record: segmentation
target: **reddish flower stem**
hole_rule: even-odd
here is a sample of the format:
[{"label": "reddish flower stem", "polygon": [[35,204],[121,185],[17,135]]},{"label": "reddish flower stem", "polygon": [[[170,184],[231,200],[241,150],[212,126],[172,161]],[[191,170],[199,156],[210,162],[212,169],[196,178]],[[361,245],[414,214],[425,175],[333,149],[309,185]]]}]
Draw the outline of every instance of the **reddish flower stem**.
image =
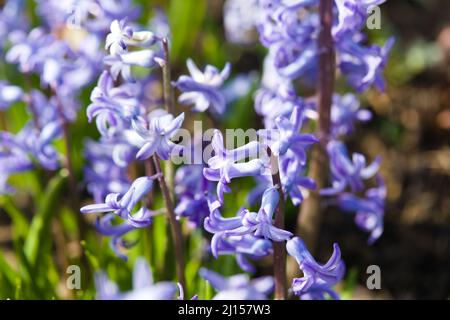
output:
[{"label": "reddish flower stem", "polygon": [[[310,164],[310,177],[315,180],[319,189],[322,188],[327,177],[328,168],[327,163],[326,146],[329,138],[331,127],[331,109],[335,80],[335,55],[334,40],[332,35],[333,13],[333,0],[321,0],[319,5],[321,28],[318,41],[319,55],[319,71],[317,88],[318,94],[318,108],[319,114],[317,134],[321,143],[314,148]],[[321,222],[321,213],[320,198],[318,192],[311,192],[310,196],[302,204],[298,218],[298,231],[310,249],[314,250],[316,244]]]}]

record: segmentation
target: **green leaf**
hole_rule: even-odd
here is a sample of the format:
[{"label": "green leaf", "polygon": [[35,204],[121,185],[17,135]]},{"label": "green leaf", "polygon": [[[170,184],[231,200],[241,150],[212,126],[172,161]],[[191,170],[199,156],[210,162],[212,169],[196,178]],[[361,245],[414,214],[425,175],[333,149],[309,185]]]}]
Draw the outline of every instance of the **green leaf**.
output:
[{"label": "green leaf", "polygon": [[88,261],[92,268],[92,270],[98,270],[100,269],[100,265],[98,257],[93,253],[97,250],[85,241],[83,239],[80,243],[88,260]]},{"label": "green leaf", "polygon": [[196,48],[197,38],[200,32],[205,17],[206,9],[206,0],[172,0],[170,3],[169,11],[168,15],[173,37],[171,44],[171,54],[172,60],[176,63],[180,61],[184,61],[187,57],[191,56],[195,49]]},{"label": "green leaf", "polygon": [[29,232],[24,245],[24,251],[27,258],[32,266],[35,266],[40,258],[42,258],[42,249],[47,246],[43,245],[51,240],[50,229],[51,222],[59,204],[60,199],[59,198],[63,185],[67,178],[67,174],[63,171],[62,171],[50,181],[45,191],[45,195],[32,221]]},{"label": "green leaf", "polygon": [[152,244],[152,255],[153,255],[152,259],[156,265],[152,266],[157,270],[157,274],[161,274],[165,271],[165,267],[166,251],[171,235],[168,229],[167,219],[165,215],[161,215],[154,218],[152,228],[152,237],[153,235]]},{"label": "green leaf", "polygon": [[3,278],[9,282],[10,286],[14,286],[18,277],[18,275],[5,259],[1,250],[0,251],[0,274],[2,274]]},{"label": "green leaf", "polygon": [[5,196],[0,198],[0,205],[6,212],[12,220],[13,235],[15,238],[18,237],[25,238],[28,233],[29,229],[29,225],[26,217],[24,213],[17,208],[12,201],[10,197]]}]

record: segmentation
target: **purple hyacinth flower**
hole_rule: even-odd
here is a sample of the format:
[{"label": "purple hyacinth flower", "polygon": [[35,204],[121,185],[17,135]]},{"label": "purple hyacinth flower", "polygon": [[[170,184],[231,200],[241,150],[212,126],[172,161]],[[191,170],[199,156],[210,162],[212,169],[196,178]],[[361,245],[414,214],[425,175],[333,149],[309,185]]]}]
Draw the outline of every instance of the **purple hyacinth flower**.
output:
[{"label": "purple hyacinth flower", "polygon": [[258,20],[258,0],[249,0],[245,1],[237,0],[227,0],[224,5],[223,12],[224,10],[224,24],[227,40],[234,44],[247,45],[252,44],[256,39],[256,24]]},{"label": "purple hyacinth flower", "polygon": [[176,173],[175,178],[175,192],[177,196],[178,202],[175,209],[175,213],[179,216],[186,217],[194,226],[198,226],[202,225],[204,220],[209,214],[209,210],[207,198],[205,194],[213,189],[213,184],[204,178],[203,173],[203,165],[187,165],[179,168]]},{"label": "purple hyacinth flower", "polygon": [[[260,210],[256,213],[242,208],[238,213],[236,217],[228,218],[224,218],[220,213],[219,209],[221,205],[219,201],[210,202],[210,216],[205,219],[204,226],[206,230],[212,233],[223,233],[223,236],[243,236],[249,234],[262,239],[269,239],[273,241],[284,241],[292,237],[292,233],[278,228],[273,225],[273,216],[279,201],[279,197],[277,188],[273,187],[265,191],[262,198]],[[217,252],[212,244],[213,254],[217,257]]]},{"label": "purple hyacinth flower", "polygon": [[360,108],[360,103],[356,96],[352,94],[347,94],[342,96],[335,94],[333,97],[333,103],[331,111],[332,131],[333,136],[338,137],[336,136],[347,135],[353,133],[356,121],[366,122],[372,119],[372,115],[369,110]]},{"label": "purple hyacinth flower", "polygon": [[[121,258],[125,260],[128,258],[121,252],[121,248],[128,248],[133,246],[122,238],[127,234],[137,228],[144,228],[149,226],[152,222],[152,218],[161,212],[155,211],[151,211],[143,207],[133,213],[134,208],[151,189],[153,185],[153,178],[149,177],[142,177],[135,180],[129,189],[121,198],[119,193],[111,193],[106,196],[104,203],[99,203],[85,206],[79,210],[83,213],[108,213],[102,217],[97,219],[96,224],[96,228],[101,234],[112,237],[110,241],[110,245],[114,252]],[[117,217],[119,217],[125,221],[120,224],[113,224],[113,220]]]},{"label": "purple hyacinth flower", "polygon": [[305,167],[298,159],[298,155],[292,151],[289,150],[284,156],[280,157],[280,174],[281,182],[283,189],[284,193],[290,197],[293,204],[297,206],[303,202],[304,197],[303,193],[304,193],[306,189],[315,190],[317,186],[314,180],[306,176],[305,175]]},{"label": "purple hyacinth flower", "polygon": [[9,194],[14,192],[14,188],[7,184],[7,181],[10,176],[14,174],[30,170],[33,168],[33,164],[25,150],[11,141],[12,136],[8,133],[4,132],[0,132],[0,194]]},{"label": "purple hyacinth flower", "polygon": [[260,210],[256,213],[248,210],[244,210],[240,213],[242,221],[242,226],[234,229],[225,231],[225,235],[238,235],[253,234],[258,237],[275,241],[285,241],[292,237],[292,233],[273,226],[273,216],[279,201],[279,195],[277,188],[273,187],[266,190],[263,195],[262,198]]},{"label": "purple hyacinth flower", "polygon": [[[287,198],[289,196],[293,204],[296,206],[302,203],[304,198],[304,193],[306,193],[307,189],[312,190],[316,190],[316,184],[314,180],[306,176],[305,175],[305,166],[300,164],[296,155],[289,149],[287,153],[279,158],[279,166],[281,182],[284,194]],[[271,187],[273,183],[272,175],[264,175],[256,177],[257,183],[256,187],[251,192],[248,196],[248,202],[253,205],[259,200],[260,200],[265,190]]]},{"label": "purple hyacinth flower", "polygon": [[131,74],[131,67],[130,65],[123,62],[120,56],[121,55],[116,56],[108,55],[110,56],[106,56],[103,60],[104,64],[109,67],[109,71],[116,82],[119,78],[120,75],[125,82],[130,82],[134,81],[134,80]]},{"label": "purple hyacinth flower", "polygon": [[281,90],[274,92],[270,90],[264,89],[260,89],[256,92],[255,101],[255,109],[258,114],[264,117],[264,124],[265,128],[269,130],[277,127],[275,120],[281,117],[285,117],[289,118],[292,112],[295,108],[303,105],[301,99],[290,95],[291,94],[284,94]]},{"label": "purple hyacinth flower", "polygon": [[[114,151],[116,148],[115,140],[111,141],[110,140],[97,142],[90,140],[85,143],[85,157],[88,163],[84,170],[84,176],[89,193],[93,196],[95,203],[101,203],[108,193],[115,193],[124,194],[129,188],[131,184],[127,172],[127,166],[118,166],[116,162],[113,159]],[[132,158],[134,158],[135,151]]]},{"label": "purple hyacinth flower", "polygon": [[28,35],[21,33],[15,36],[13,40],[13,46],[9,50],[6,55],[6,61],[14,64],[18,64],[21,72],[26,73],[32,72],[37,67],[35,66],[39,63],[37,54],[40,48],[47,46],[49,46],[54,42],[54,38],[45,33],[44,29],[40,28],[36,28],[31,30]]},{"label": "purple hyacinth flower", "polygon": [[32,155],[44,168],[51,170],[57,169],[59,165],[60,156],[52,144],[53,141],[61,135],[62,130],[60,124],[57,122],[50,122],[40,131],[32,126],[30,123],[27,125],[15,136],[7,132],[2,132],[1,135],[2,140],[0,144],[7,148],[13,148],[20,149],[25,153]]},{"label": "purple hyacinth flower", "polygon": [[362,154],[354,153],[350,159],[347,149],[343,143],[338,141],[332,141],[328,143],[327,150],[330,160],[330,168],[333,178],[332,187],[323,189],[319,192],[323,195],[335,195],[343,191],[348,187],[354,192],[362,191],[364,186],[363,180],[369,179],[375,175],[379,169],[381,158],[378,157],[372,164],[366,166],[366,159]]},{"label": "purple hyacinth flower", "polygon": [[211,241],[211,251],[216,258],[221,255],[231,255],[236,257],[236,262],[243,271],[251,273],[255,273],[256,269],[249,260],[257,260],[272,254],[273,250],[272,242],[269,240],[256,237],[254,235],[248,234],[241,236],[226,235],[225,231],[214,234],[214,235]]},{"label": "purple hyacinth flower", "polygon": [[150,177],[140,177],[135,180],[130,187],[130,189],[122,196],[116,193],[112,193],[107,195],[104,203],[93,204],[85,206],[79,210],[83,213],[103,213],[112,212],[123,219],[127,220],[133,227],[139,228],[146,225],[151,219],[149,214],[145,211],[136,213],[135,215],[132,214],[132,210],[153,187],[153,179]]},{"label": "purple hyacinth flower", "polygon": [[199,272],[201,276],[209,282],[218,292],[213,299],[216,300],[266,300],[273,290],[274,286],[273,277],[269,276],[262,277],[251,280],[246,274],[241,274],[226,278],[219,274],[204,268],[201,268]]},{"label": "purple hyacinth flower", "polygon": [[292,79],[307,75],[316,69],[318,57],[317,41],[319,22],[318,16],[315,12],[304,15],[299,20],[298,9],[302,6],[313,4],[312,3],[301,1],[289,6],[280,1],[261,1],[260,5],[262,14],[258,26],[260,40],[270,51],[271,58],[279,74],[285,78]]},{"label": "purple hyacinth flower", "polygon": [[44,126],[39,134],[37,134],[37,139],[33,139],[32,135],[35,130],[27,132],[23,130],[21,133],[23,138],[24,142],[32,153],[35,156],[42,166],[53,171],[59,167],[59,155],[57,151],[52,144],[55,139],[59,138],[62,134],[62,129],[61,125],[58,120],[57,122],[51,122]]},{"label": "purple hyacinth flower", "polygon": [[112,56],[116,56],[121,54],[127,51],[127,40],[131,40],[133,33],[133,29],[129,26],[127,24],[126,20],[117,21],[119,20],[114,20],[111,24],[110,28],[110,32],[106,38],[105,49],[109,51]]},{"label": "purple hyacinth flower", "polygon": [[275,156],[281,156],[287,153],[288,150],[292,150],[298,157],[300,164],[304,165],[306,162],[306,147],[318,142],[318,140],[313,134],[302,134],[300,131],[302,126],[303,118],[302,112],[299,107],[294,107],[290,119],[281,116],[275,119],[275,123],[277,129],[266,130],[268,129],[259,130],[258,134],[269,147]]},{"label": "purple hyacinth flower", "polygon": [[204,71],[199,70],[192,60],[188,58],[187,65],[191,76],[181,75],[173,85],[183,92],[178,99],[179,103],[187,105],[194,104],[193,110],[197,112],[205,112],[210,106],[215,114],[221,114],[225,111],[226,103],[224,96],[219,89],[229,76],[231,66],[228,62],[220,73],[216,67],[209,65],[207,65]]},{"label": "purple hyacinth flower", "polygon": [[[211,144],[215,154],[213,157],[208,160],[209,167],[204,169],[203,173],[206,179],[212,181],[217,181],[217,194],[220,202],[223,203],[224,199],[224,193],[232,190],[227,186],[233,178],[249,176],[255,176],[260,175],[266,172],[268,168],[268,159],[265,150],[261,149],[261,145],[255,141],[249,143],[236,149],[229,150],[225,148],[222,134],[219,130],[215,130],[213,136]],[[250,157],[257,157],[260,156],[260,158],[253,159],[243,163],[238,161],[240,161]]]},{"label": "purple hyacinth flower", "polygon": [[340,68],[343,74],[347,76],[349,82],[354,88],[360,92],[365,91],[374,84],[381,91],[385,91],[385,82],[382,74],[386,65],[389,53],[395,42],[395,38],[390,38],[383,48],[375,45],[370,47],[365,47],[355,42],[350,38],[346,39],[338,44],[341,52],[340,57]]},{"label": "purple hyacinth flower", "polygon": [[148,68],[152,68],[162,63],[160,59],[157,55],[153,50],[146,49],[138,51],[128,52],[115,56],[110,55],[105,57],[103,61],[105,65],[109,66],[110,73],[115,81],[119,80],[119,75],[127,82],[133,82],[135,81],[131,73],[131,66],[138,66]]},{"label": "purple hyacinth flower", "polygon": [[155,110],[149,114],[149,128],[147,129],[141,121],[132,121],[133,128],[140,137],[141,138],[140,145],[140,149],[136,155],[136,159],[141,160],[147,159],[156,153],[162,160],[169,160],[173,150],[180,153],[182,147],[172,142],[170,139],[173,138],[181,127],[184,120],[184,113],[182,113],[174,119],[174,116],[162,110]]},{"label": "purple hyacinth flower", "polygon": [[8,43],[8,39],[18,32],[29,29],[29,23],[28,18],[24,9],[25,4],[23,1],[11,0],[3,1],[2,7],[0,10],[0,52],[3,52],[3,50]]},{"label": "purple hyacinth flower", "polygon": [[141,113],[139,101],[135,98],[139,92],[140,88],[137,84],[125,83],[115,88],[111,75],[105,70],[101,75],[96,86],[91,93],[91,99],[92,103],[88,106],[87,111],[88,120],[91,121],[96,118],[97,128],[103,136],[109,136],[118,129],[122,130],[130,126],[130,121],[137,118]]},{"label": "purple hyacinth flower", "polygon": [[368,11],[371,7],[380,5],[387,0],[335,0],[337,11],[337,24],[333,28],[333,33],[334,37],[338,39],[343,36],[347,33],[353,33],[361,29],[364,25],[366,21],[367,17],[369,13]]},{"label": "purple hyacinth flower", "polygon": [[151,31],[135,31],[132,27],[127,24],[126,20],[114,20],[111,24],[110,28],[110,32],[106,38],[105,49],[110,51],[111,56],[124,56],[128,50],[128,46],[150,47],[155,44],[155,42],[160,39],[154,35]]},{"label": "purple hyacinth flower", "polygon": [[370,233],[369,244],[372,244],[382,235],[384,227],[384,214],[386,194],[386,187],[381,177],[378,177],[378,187],[367,190],[365,198],[361,198],[349,193],[345,193],[339,196],[338,203],[343,210],[356,213],[355,217],[355,221],[359,228]]},{"label": "purple hyacinth flower", "polygon": [[151,270],[144,258],[139,258],[135,263],[133,273],[133,286],[131,291],[127,292],[121,292],[116,284],[110,280],[104,272],[97,273],[95,277],[95,284],[97,292],[97,299],[100,300],[174,300],[178,289],[177,284],[170,282],[162,282],[154,283]]},{"label": "purple hyacinth flower", "polygon": [[345,266],[341,258],[341,253],[338,244],[334,244],[333,254],[326,264],[322,265],[319,265],[307,249],[303,241],[299,237],[295,237],[288,241],[286,246],[288,254],[295,258],[300,268],[303,272],[303,278],[294,278],[292,285],[293,292],[302,299],[325,299],[327,293],[332,299],[339,299],[339,295],[331,288],[343,278],[345,271]]},{"label": "purple hyacinth flower", "polygon": [[[110,247],[117,256],[126,262],[128,258],[121,250],[129,248],[134,244],[126,241],[122,238],[126,235],[137,228],[126,221],[120,224],[113,223],[117,216],[112,213],[108,213],[101,217],[97,217],[95,223],[95,227],[98,232],[103,235],[111,238],[109,242]],[[145,219],[147,226],[151,225],[151,219]],[[141,215],[146,211],[141,211],[137,214]]]}]

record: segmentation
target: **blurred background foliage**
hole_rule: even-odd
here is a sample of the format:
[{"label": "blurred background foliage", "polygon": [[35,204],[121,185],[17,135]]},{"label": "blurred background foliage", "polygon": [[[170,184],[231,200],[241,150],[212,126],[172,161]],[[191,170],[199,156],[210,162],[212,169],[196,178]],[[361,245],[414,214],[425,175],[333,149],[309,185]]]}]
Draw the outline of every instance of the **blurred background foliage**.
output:
[{"label": "blurred background foliage", "polygon": [[[371,41],[382,43],[393,34],[397,40],[386,74],[389,86],[386,93],[371,91],[361,98],[364,106],[369,107],[376,116],[370,124],[361,126],[349,142],[352,149],[361,151],[372,158],[378,153],[384,157],[382,173],[387,180],[388,198],[385,233],[375,245],[369,247],[366,242],[366,235],[356,229],[350,216],[331,206],[327,209],[317,252],[318,261],[328,258],[333,241],[340,243],[348,270],[346,279],[339,289],[345,299],[370,298],[450,298],[450,146],[450,3],[446,0],[391,0],[382,6],[382,29],[369,31]],[[107,239],[96,232],[89,217],[82,217],[71,205],[66,170],[51,173],[37,170],[14,176],[11,182],[18,190],[14,196],[0,196],[0,299],[90,299],[95,297],[93,277],[95,271],[102,269],[124,289],[130,288],[132,266],[138,256],[145,256],[150,263],[156,280],[174,280],[174,263],[167,223],[164,217],[156,217],[150,228],[133,232],[129,238],[138,244],[127,252],[130,261],[125,262],[116,257],[109,248]],[[154,0],[137,2],[143,7],[140,23],[146,24],[156,7],[161,7],[167,12],[172,30],[172,49],[173,77],[186,72],[185,60],[190,56],[200,65],[211,64],[221,68],[229,60],[233,66],[233,76],[260,70],[265,51],[260,45],[240,47],[228,43],[224,36],[222,17],[223,0]],[[232,257],[221,257],[216,260],[206,255],[205,233],[183,224],[186,242],[188,297],[197,293],[202,300],[213,296],[213,289],[198,276],[199,267],[206,266],[228,276],[240,271]],[[74,164],[78,181],[82,181],[83,143],[87,137],[97,138],[98,134],[94,124],[89,124],[83,109],[70,129],[73,145]],[[251,93],[230,106],[223,124],[223,128],[240,128],[259,127],[259,120],[254,112]],[[0,128],[16,133],[29,118],[24,105],[19,103],[0,116]],[[246,196],[253,183],[244,179],[226,203],[226,212],[232,214],[246,203]],[[382,272],[382,290],[375,292],[365,290],[366,268],[372,264],[380,265]],[[82,290],[67,290],[65,283],[68,276],[65,269],[73,263],[82,266]],[[0,78],[24,86],[23,76],[12,66],[0,61]],[[296,208],[287,206],[287,224],[294,229],[297,212]],[[40,23],[34,12],[34,1],[28,1],[27,11],[35,26]],[[259,262],[259,273],[271,273],[270,260]],[[81,99],[84,108],[88,105],[91,88],[84,88]],[[89,195],[82,190],[83,203],[89,203]],[[38,79],[32,78],[32,85],[38,87]],[[58,150],[65,152],[62,142]],[[290,274],[295,273],[290,263]]]}]

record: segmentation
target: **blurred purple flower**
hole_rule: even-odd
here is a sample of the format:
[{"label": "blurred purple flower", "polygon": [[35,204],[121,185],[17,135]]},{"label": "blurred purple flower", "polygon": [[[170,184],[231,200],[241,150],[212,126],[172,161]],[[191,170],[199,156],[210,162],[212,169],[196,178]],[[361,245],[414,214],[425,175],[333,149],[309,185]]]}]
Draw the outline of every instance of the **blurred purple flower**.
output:
[{"label": "blurred purple flower", "polygon": [[342,135],[348,135],[354,132],[354,125],[356,121],[367,122],[372,118],[372,114],[369,110],[360,108],[360,103],[356,96],[352,94],[348,94],[341,96],[336,93],[333,97],[333,103],[331,111],[332,132],[335,137]]},{"label": "blurred purple flower", "polygon": [[23,153],[31,155],[45,168],[51,170],[57,169],[59,165],[60,156],[51,143],[62,134],[62,129],[59,122],[50,122],[40,131],[32,126],[30,123],[23,128],[18,134],[14,135],[8,132],[1,132],[1,145],[6,148],[10,148],[21,149]]},{"label": "blurred purple flower", "polygon": [[360,92],[366,91],[370,86],[375,85],[379,90],[384,91],[385,89],[385,82],[382,74],[386,65],[389,53],[395,42],[395,38],[390,38],[383,48],[375,45],[370,47],[365,47],[357,43],[353,39],[349,38],[344,40],[338,45],[341,52],[340,57],[340,68],[343,74],[347,76],[349,82],[354,88]]},{"label": "blurred purple flower", "polygon": [[9,194],[15,191],[11,186],[7,184],[7,181],[10,176],[14,174],[30,170],[33,168],[33,164],[25,150],[19,146],[15,144],[10,134],[5,132],[0,132],[0,194]]},{"label": "blurred purple flower", "polygon": [[8,42],[8,38],[14,37],[14,34],[16,34],[28,29],[29,23],[27,18],[24,13],[24,9],[25,1],[19,0],[7,0],[3,2],[2,7],[0,10],[0,52],[2,52]]},{"label": "blurred purple flower", "polygon": [[227,40],[234,44],[247,45],[254,43],[256,39],[256,25],[259,15],[258,0],[249,0],[245,1],[237,0],[225,0],[223,11],[224,13],[224,26]]},{"label": "blurred purple flower", "polygon": [[333,29],[333,33],[335,37],[339,38],[348,33],[352,34],[361,29],[365,24],[369,13],[368,11],[371,7],[380,5],[387,0],[335,0],[337,11],[337,25],[335,25]]},{"label": "blurred purple flower", "polygon": [[176,284],[171,282],[162,282],[154,283],[151,270],[144,258],[139,258],[135,263],[133,273],[133,286],[131,291],[127,292],[120,292],[118,287],[115,283],[108,279],[107,275],[103,272],[97,273],[95,277],[95,284],[97,292],[97,299],[100,300],[174,300],[178,288]]},{"label": "blurred purple flower", "polygon": [[91,99],[92,103],[87,108],[87,115],[90,122],[95,116],[97,127],[103,136],[109,136],[116,128],[122,130],[130,126],[132,120],[137,118],[141,114],[139,100],[135,97],[138,95],[140,88],[137,84],[126,83],[116,87],[110,74],[105,70],[101,75],[96,86],[91,94]]},{"label": "blurred purple flower", "polygon": [[212,183],[204,178],[203,173],[203,165],[185,165],[178,169],[175,176],[175,191],[178,201],[175,212],[178,216],[186,217],[192,223],[196,226],[202,225],[204,220],[209,214],[208,202],[205,194],[210,191],[213,187]]},{"label": "blurred purple flower", "polygon": [[103,141],[97,142],[90,140],[85,143],[85,157],[89,164],[84,169],[84,177],[88,190],[92,195],[96,203],[101,203],[108,193],[117,193],[124,194],[129,188],[131,184],[127,174],[127,166],[118,166],[113,159],[114,151],[116,147],[115,141]]},{"label": "blurred purple flower", "polygon": [[204,268],[201,268],[199,272],[201,277],[208,281],[218,292],[213,299],[216,300],[266,300],[273,290],[274,286],[274,282],[271,276],[260,277],[252,280],[245,274],[241,274],[226,278],[217,273]]},{"label": "blurred purple flower", "polygon": [[46,34],[43,28],[35,28],[30,31],[28,35],[25,33],[19,33],[12,39],[13,45],[8,51],[6,55],[6,62],[14,64],[18,64],[21,72],[25,73],[29,73],[35,70],[37,64],[42,61],[37,60],[38,55],[37,54],[39,49],[46,46],[50,46],[53,41],[55,40],[53,36]]},{"label": "blurred purple flower", "polygon": [[338,203],[343,210],[356,213],[355,220],[360,229],[370,233],[369,244],[372,244],[382,235],[384,227],[384,215],[386,195],[386,188],[382,179],[378,176],[378,187],[369,189],[365,194],[365,198],[361,198],[349,193],[345,193],[339,196]]},{"label": "blurred purple flower", "polygon": [[206,66],[204,72],[200,71],[191,59],[187,59],[187,66],[191,76],[181,75],[173,85],[183,92],[179,97],[178,101],[182,104],[194,104],[193,110],[197,112],[204,112],[211,106],[213,112],[220,115],[225,111],[226,103],[224,96],[219,89],[229,76],[231,66],[228,62],[220,73],[216,67],[209,65]]},{"label": "blurred purple flower", "polygon": [[343,191],[348,187],[354,192],[358,192],[363,190],[364,186],[363,180],[369,179],[375,175],[379,169],[381,158],[378,157],[372,164],[366,166],[366,159],[362,154],[354,153],[350,159],[347,149],[343,143],[338,141],[332,141],[328,143],[327,150],[330,160],[330,168],[333,180],[332,187],[323,189],[319,192],[323,195],[335,195]]},{"label": "blurred purple flower", "polygon": [[0,110],[2,110],[6,109],[12,104],[20,100],[23,96],[23,92],[21,88],[17,86],[11,85],[3,81],[0,81]]}]

